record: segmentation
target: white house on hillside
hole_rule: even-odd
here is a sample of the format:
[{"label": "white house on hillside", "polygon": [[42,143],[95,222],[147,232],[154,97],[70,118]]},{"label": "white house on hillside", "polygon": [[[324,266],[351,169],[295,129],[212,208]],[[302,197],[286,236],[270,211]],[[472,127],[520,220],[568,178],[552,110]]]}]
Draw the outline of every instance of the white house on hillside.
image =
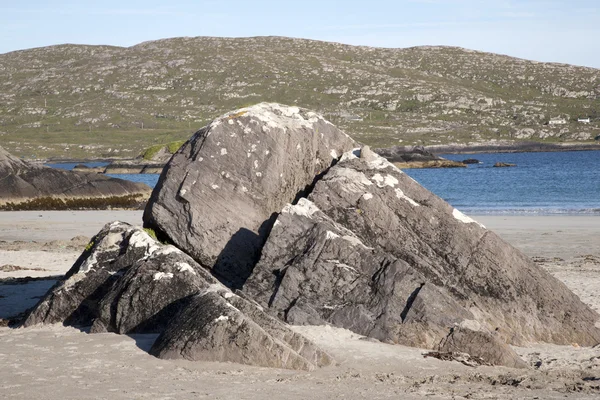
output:
[{"label": "white house on hillside", "polygon": [[566,119],[562,118],[553,118],[549,120],[549,124],[552,125],[563,125],[567,123]]},{"label": "white house on hillside", "polygon": [[581,123],[589,124],[590,123],[590,119],[589,117],[587,118],[578,118],[578,122]]}]

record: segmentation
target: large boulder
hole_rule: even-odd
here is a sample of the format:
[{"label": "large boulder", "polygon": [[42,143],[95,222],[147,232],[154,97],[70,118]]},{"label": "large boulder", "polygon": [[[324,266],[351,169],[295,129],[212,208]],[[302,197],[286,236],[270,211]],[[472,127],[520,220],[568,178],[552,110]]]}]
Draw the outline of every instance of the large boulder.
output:
[{"label": "large boulder", "polygon": [[174,316],[173,321],[155,343],[150,351],[151,354],[164,359],[177,359],[182,358],[193,361],[211,361],[232,362],[267,367],[310,370],[333,363],[331,357],[307,339],[291,330],[279,321],[267,315],[256,305],[226,290],[212,290],[193,296],[189,305]]},{"label": "large boulder", "polygon": [[56,169],[25,161],[11,155],[0,147],[0,209],[94,208],[121,207],[137,207],[149,197],[151,190],[149,186],[120,179],[107,177],[100,174],[93,174]]},{"label": "large boulder", "polygon": [[[594,345],[600,342],[600,330],[594,326],[599,317],[560,282],[545,272],[520,252],[483,227],[422,187],[387,161],[365,148],[360,152],[348,153],[318,181],[310,195],[296,204],[286,206],[274,225],[259,262],[244,287],[243,292],[283,320],[298,324],[330,323],[383,341],[437,349],[457,325],[476,325],[480,344],[486,338],[488,346],[505,343],[518,345],[538,341],[566,344]],[[512,356],[494,357],[489,362],[513,363]],[[455,339],[451,341],[459,346],[469,341]],[[504,351],[496,346],[498,354]]]},{"label": "large boulder", "polygon": [[326,171],[342,153],[357,146],[351,138],[317,114],[303,109],[273,104],[262,103],[223,115],[198,132],[174,155],[166,166],[148,203],[144,215],[144,225],[156,230],[160,237],[167,238],[203,265],[212,269],[215,275],[232,287],[241,287],[260,255],[260,250],[276,216],[286,204],[303,195],[311,186],[316,178]]},{"label": "large boulder", "polygon": [[173,246],[161,245],[140,228],[125,223],[115,222],[106,225],[92,240],[84,252],[63,279],[59,281],[29,314],[22,326],[63,322],[68,325],[91,326],[94,332],[110,331],[120,333],[160,333],[184,299],[219,282],[188,256]]},{"label": "large boulder", "polygon": [[293,332],[280,321],[265,314],[259,306],[234,294],[191,258],[173,246],[160,244],[143,230],[124,223],[114,222],[105,226],[92,240],[86,250],[63,279],[56,284],[25,318],[23,328],[38,324],[60,323],[77,326],[91,326],[90,333],[113,332],[122,334],[139,333],[161,333],[151,352],[160,358],[231,362],[262,366],[307,370],[330,364],[333,359],[306,338]]}]

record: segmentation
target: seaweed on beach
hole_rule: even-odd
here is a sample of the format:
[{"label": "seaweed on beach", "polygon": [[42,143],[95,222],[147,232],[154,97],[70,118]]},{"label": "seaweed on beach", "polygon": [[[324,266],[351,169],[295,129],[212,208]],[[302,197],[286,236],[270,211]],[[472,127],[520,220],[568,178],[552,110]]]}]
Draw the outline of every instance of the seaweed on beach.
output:
[{"label": "seaweed on beach", "polygon": [[24,201],[8,202],[0,206],[0,210],[5,211],[21,211],[44,210],[96,210],[119,209],[140,209],[145,205],[146,199],[143,195],[126,195],[124,196],[96,197],[94,198],[74,198],[44,197],[40,197]]}]

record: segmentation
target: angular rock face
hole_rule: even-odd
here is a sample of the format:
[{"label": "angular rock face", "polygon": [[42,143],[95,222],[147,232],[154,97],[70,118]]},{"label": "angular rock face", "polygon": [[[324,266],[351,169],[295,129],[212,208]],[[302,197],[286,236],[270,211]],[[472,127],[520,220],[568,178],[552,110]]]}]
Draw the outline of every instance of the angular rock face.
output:
[{"label": "angular rock face", "polygon": [[91,326],[91,333],[105,332],[128,333],[162,333],[151,352],[161,358],[184,358],[194,360],[233,362],[272,367],[309,370],[332,363],[331,358],[311,342],[288,328],[280,321],[267,315],[256,305],[235,295],[195,261],[173,246],[159,244],[143,230],[124,223],[115,222],[104,227],[68,273],[32,310],[23,323],[23,327],[61,322],[67,325]]},{"label": "angular rock face", "polygon": [[392,165],[366,148],[358,158],[350,152],[318,182],[309,197],[285,208],[279,217],[262,251],[262,257],[243,289],[244,293],[284,320],[292,323],[317,324],[327,322],[385,341],[435,349],[454,327],[462,323],[477,323],[482,332],[494,333],[500,343],[522,344],[531,341],[593,345],[600,342],[600,331],[593,325],[599,317],[561,283],[542,270],[520,252],[483,227],[419,185]]},{"label": "angular rock face", "polygon": [[146,185],[108,177],[102,175],[68,171],[51,168],[41,165],[25,162],[7,153],[4,149],[0,148],[0,206],[8,202],[15,203],[22,203],[36,198],[45,197],[65,199],[82,199],[133,196],[137,196],[142,200],[149,196],[151,189]]},{"label": "angular rock face", "polygon": [[331,364],[331,358],[308,340],[292,331],[277,320],[267,315],[256,306],[228,291],[210,291],[194,296],[189,305],[173,318],[173,322],[157,340],[149,353],[164,359],[183,358],[194,361],[222,361],[269,367],[308,370]]},{"label": "angular rock face", "polygon": [[181,305],[183,299],[218,283],[207,271],[175,247],[162,245],[154,240],[144,231],[124,223],[115,222],[107,225],[93,238],[90,246],[69,271],[63,280],[59,281],[25,319],[23,326],[27,327],[34,324],[63,322],[68,325],[92,326],[92,332],[111,331],[121,333],[131,333],[135,332],[160,333],[172,315]]},{"label": "angular rock face", "polygon": [[293,107],[262,103],[220,117],[194,135],[171,159],[165,168],[144,213],[144,223],[169,239],[203,265],[209,268],[223,281],[234,287],[241,287],[258,258],[275,216],[287,203],[291,202],[313,183],[315,177],[327,170],[342,153],[356,147],[356,143],[340,130],[313,112]]}]

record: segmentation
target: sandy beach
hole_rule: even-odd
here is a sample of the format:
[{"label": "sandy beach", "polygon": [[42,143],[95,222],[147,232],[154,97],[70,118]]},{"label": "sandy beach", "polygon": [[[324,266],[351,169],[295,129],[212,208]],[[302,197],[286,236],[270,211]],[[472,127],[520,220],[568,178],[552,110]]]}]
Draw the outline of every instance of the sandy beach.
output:
[{"label": "sandy beach", "polygon": [[[146,353],[155,337],[151,335],[88,334],[73,328],[55,325],[28,329],[0,328],[0,397],[10,399],[127,399],[136,398],[169,399],[205,398],[218,399],[259,399],[263,398],[310,399],[350,398],[381,399],[386,398],[481,399],[502,398],[553,399],[564,398],[591,399],[600,396],[600,348],[537,344],[515,349],[532,367],[527,370],[513,370],[502,367],[468,367],[456,362],[444,362],[423,356],[424,350],[384,344],[363,338],[346,330],[329,327],[293,327],[318,343],[336,359],[336,365],[311,372],[302,372],[252,367],[234,364],[158,360]],[[120,220],[140,225],[142,211],[102,211],[62,212],[36,211],[32,212],[0,212],[0,318],[8,318],[34,305],[57,278],[69,269],[89,240],[107,221]],[[477,220],[531,257],[541,266],[563,282],[585,302],[600,312],[600,216],[474,216]]]}]

